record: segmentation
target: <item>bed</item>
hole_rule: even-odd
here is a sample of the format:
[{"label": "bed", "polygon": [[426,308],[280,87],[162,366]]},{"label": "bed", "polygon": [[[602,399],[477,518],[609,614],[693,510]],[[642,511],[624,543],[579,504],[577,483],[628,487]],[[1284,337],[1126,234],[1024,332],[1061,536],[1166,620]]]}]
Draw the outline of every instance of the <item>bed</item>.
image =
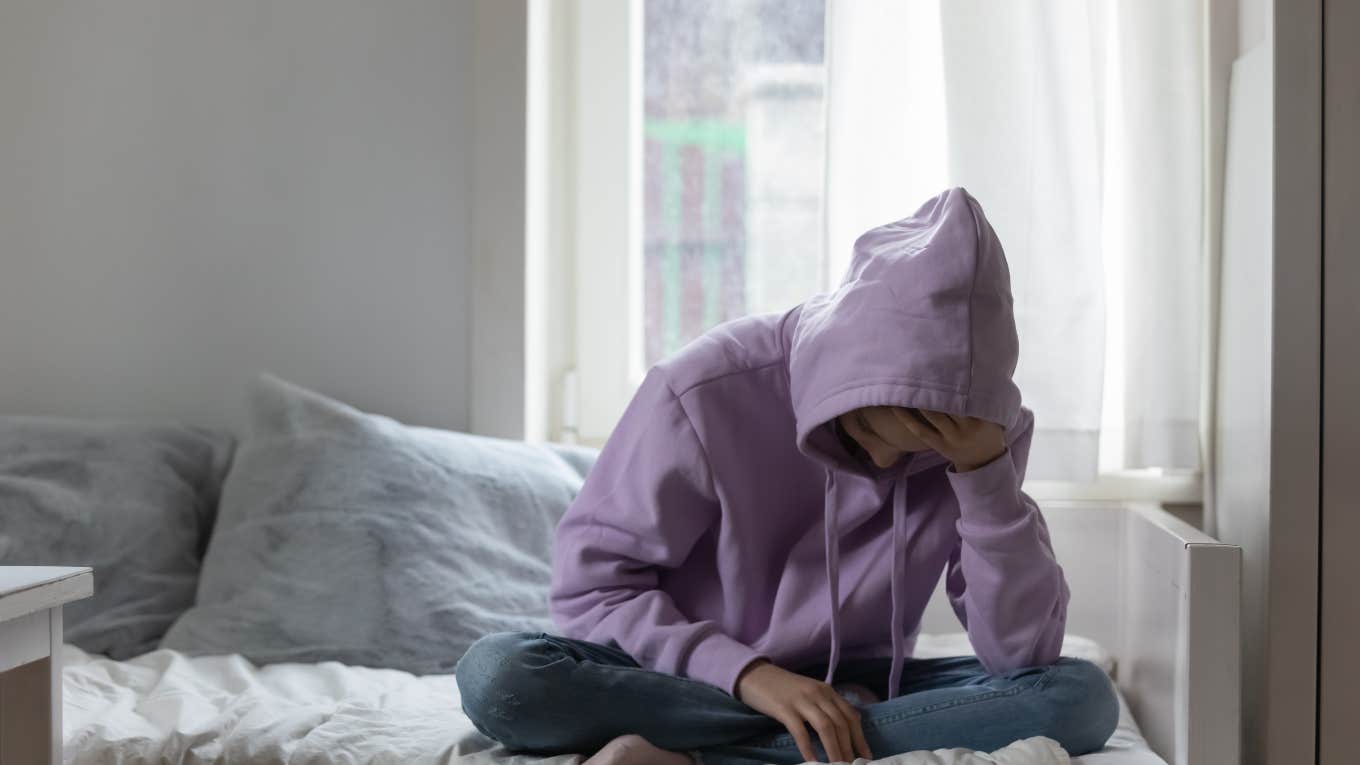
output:
[{"label": "bed", "polygon": [[[67,761],[73,765],[121,765],[125,763],[280,763],[318,765],[337,763],[408,763],[426,765],[454,763],[577,765],[580,756],[541,758],[511,755],[476,731],[458,708],[458,689],[451,674],[418,676],[399,671],[348,666],[334,662],[274,664],[258,668],[239,656],[188,657],[164,648],[121,663],[67,645],[63,654]],[[1075,759],[1079,765],[1139,765],[1164,762],[1149,753],[1133,718],[1124,710],[1119,730],[1104,753]],[[925,653],[943,655],[967,650],[966,635],[921,636]],[[1109,657],[1092,641],[1078,638],[1069,640],[1064,652],[1106,663]],[[877,762],[889,765],[897,758],[886,758]]]},{"label": "bed", "polygon": [[[166,648],[120,662],[67,645],[64,656],[66,762],[72,764],[251,762],[297,765],[340,763],[459,763],[575,765],[580,757],[537,758],[511,755],[475,731],[459,710],[457,687],[450,674],[420,675],[327,662],[274,664],[259,668],[237,655],[190,657]],[[1065,654],[1094,660],[1110,670],[1122,695],[1120,726],[1104,751],[1071,760],[1080,765],[1222,764],[1238,761],[1238,674],[1237,635],[1238,548],[1218,543],[1153,505],[1087,504],[1049,507],[1045,512],[1073,592]],[[949,655],[968,652],[967,642],[941,593],[927,610],[918,655]]]},{"label": "bed", "polygon": [[[316,763],[570,763],[575,756],[543,760],[510,756],[474,730],[460,708],[452,667],[471,643],[487,632],[552,628],[546,609],[552,531],[591,467],[596,452],[557,444],[534,444],[404,425],[264,374],[249,391],[250,428],[244,439],[194,426],[0,416],[0,565],[89,565],[95,569],[95,594],[64,609],[63,738],[69,763]],[[1065,651],[1105,665],[1124,699],[1120,730],[1103,751],[1077,759],[1081,765],[1223,765],[1239,761],[1239,549],[1216,541],[1153,505],[1046,503],[1043,510],[1072,591]],[[941,590],[924,613],[918,654],[953,655],[969,652],[967,641]],[[1067,759],[1040,740],[1048,754],[973,761],[1014,765],[1054,765]],[[921,757],[883,759],[880,765],[917,765]]]}]

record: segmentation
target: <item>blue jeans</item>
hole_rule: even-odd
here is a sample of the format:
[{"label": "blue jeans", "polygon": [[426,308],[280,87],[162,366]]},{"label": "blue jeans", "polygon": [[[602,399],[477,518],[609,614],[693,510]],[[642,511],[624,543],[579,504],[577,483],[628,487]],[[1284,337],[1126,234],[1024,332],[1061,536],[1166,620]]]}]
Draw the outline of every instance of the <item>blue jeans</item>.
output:
[{"label": "blue jeans", "polygon": [[[510,632],[485,636],[471,647],[455,668],[464,710],[478,730],[513,750],[540,754],[593,753],[618,735],[638,734],[662,749],[695,753],[706,764],[803,763],[793,739],[779,723],[710,684],[648,670],[619,648],[540,633]],[[1082,660],[1063,658],[1053,665],[1020,669],[997,675],[988,674],[974,657],[906,660],[899,697],[860,708],[863,730],[874,756],[881,758],[912,750],[960,747],[991,751],[1022,738],[1043,734],[1057,741],[1073,756],[1100,749],[1116,727],[1119,706],[1110,681],[1101,668]],[[843,660],[837,668],[836,683],[860,683],[881,695],[890,659]],[[825,675],[825,663],[798,669],[799,673],[820,679]]]}]

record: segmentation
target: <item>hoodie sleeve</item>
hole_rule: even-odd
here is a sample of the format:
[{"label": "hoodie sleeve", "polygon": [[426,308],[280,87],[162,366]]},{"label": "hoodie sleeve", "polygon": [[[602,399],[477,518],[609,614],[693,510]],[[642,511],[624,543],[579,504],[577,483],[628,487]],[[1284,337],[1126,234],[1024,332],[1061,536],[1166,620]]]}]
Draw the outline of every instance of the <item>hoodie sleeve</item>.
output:
[{"label": "hoodie sleeve", "polygon": [[1048,529],[1036,503],[1021,490],[1033,432],[1033,416],[1026,409],[1028,420],[1018,437],[1003,454],[986,465],[964,473],[946,470],[959,504],[960,518],[956,525],[960,539],[951,556],[946,575],[946,589],[952,605],[985,669],[994,674],[1022,667],[1052,664],[1059,656],[1064,633],[1069,589],[1052,549]]},{"label": "hoodie sleeve", "polygon": [[762,654],[722,633],[712,621],[691,621],[658,586],[663,574],[685,561],[698,540],[719,523],[719,504],[712,486],[707,458],[684,409],[659,370],[651,369],[607,442],[579,494],[560,522],[554,544],[550,613],[566,636],[603,644],[614,641],[645,668],[707,682],[733,694],[740,671]]}]

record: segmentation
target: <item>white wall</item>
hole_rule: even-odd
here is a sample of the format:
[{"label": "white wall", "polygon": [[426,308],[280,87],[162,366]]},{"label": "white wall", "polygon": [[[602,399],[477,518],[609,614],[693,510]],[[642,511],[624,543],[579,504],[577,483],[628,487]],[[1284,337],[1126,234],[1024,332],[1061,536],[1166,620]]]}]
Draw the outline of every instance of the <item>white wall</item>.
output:
[{"label": "white wall", "polygon": [[[471,423],[472,281],[494,282],[476,256],[478,211],[489,230],[522,228],[522,211],[477,210],[477,175],[496,172],[498,152],[522,168],[523,143],[492,119],[473,125],[474,104],[503,104],[476,84],[477,51],[495,50],[504,61],[523,50],[523,29],[496,16],[497,3],[432,0],[126,0],[121,2],[9,0],[0,5],[0,412],[171,417],[209,424],[238,424],[245,382],[263,368],[366,408],[424,424],[463,428]],[[496,255],[513,261],[523,231]]]},{"label": "white wall", "polygon": [[1233,0],[1238,6],[1237,16],[1238,26],[1238,48],[1243,52],[1249,51],[1258,44],[1266,40],[1270,14],[1272,10],[1272,3],[1268,0]]},{"label": "white wall", "polygon": [[574,259],[575,233],[574,175],[577,115],[574,110],[575,55],[574,36],[578,28],[578,2],[574,0],[530,0],[528,7],[528,42],[526,162],[526,247],[525,316],[526,325],[525,430],[527,438],[570,440],[578,435],[570,412],[565,410],[564,385],[576,357],[576,299]]},{"label": "white wall", "polygon": [[1215,537],[1243,547],[1243,726],[1245,763],[1314,762],[1317,679],[1321,345],[1321,0],[1243,0],[1239,9],[1239,44],[1252,46],[1233,64],[1224,191],[1214,502],[1209,515]]},{"label": "white wall", "polygon": [[1243,547],[1243,720],[1248,753],[1260,753],[1267,705],[1258,703],[1266,681],[1263,669],[1266,653],[1270,501],[1271,357],[1272,298],[1271,285],[1271,165],[1258,159],[1271,153],[1271,62],[1269,46],[1260,45],[1234,63],[1228,131],[1218,354],[1216,479],[1215,536]]}]

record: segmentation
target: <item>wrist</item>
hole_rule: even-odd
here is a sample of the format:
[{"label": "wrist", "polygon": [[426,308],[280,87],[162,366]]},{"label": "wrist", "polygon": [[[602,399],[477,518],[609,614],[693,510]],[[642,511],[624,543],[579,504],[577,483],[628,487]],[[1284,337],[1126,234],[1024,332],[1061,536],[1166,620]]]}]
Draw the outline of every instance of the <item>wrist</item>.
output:
[{"label": "wrist", "polygon": [[742,693],[742,685],[754,669],[765,664],[770,664],[769,660],[764,658],[757,658],[744,667],[739,674],[734,684],[734,696],[741,701]]},{"label": "wrist", "polygon": [[984,467],[1006,453],[1006,448],[1003,446],[989,456],[985,456],[981,458],[972,458],[965,460],[952,461],[953,468],[956,473],[966,473]]}]

